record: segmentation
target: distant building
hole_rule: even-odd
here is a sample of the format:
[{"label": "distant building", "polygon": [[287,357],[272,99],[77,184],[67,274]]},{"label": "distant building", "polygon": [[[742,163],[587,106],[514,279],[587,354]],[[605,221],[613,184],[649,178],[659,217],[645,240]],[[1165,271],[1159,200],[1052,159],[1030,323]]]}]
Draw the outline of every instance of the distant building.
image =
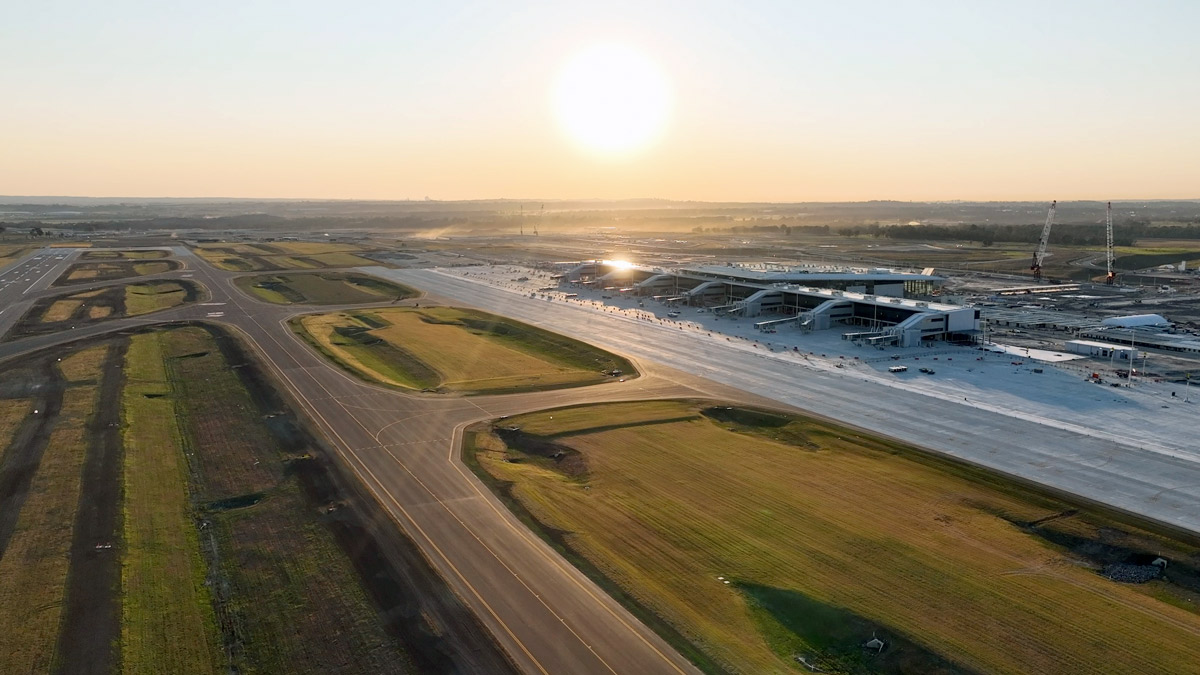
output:
[{"label": "distant building", "polygon": [[1172,325],[1169,321],[1160,315],[1156,314],[1143,314],[1139,315],[1134,315],[1106,318],[1101,321],[1102,326],[1125,328],[1156,326],[1166,327]]},{"label": "distant building", "polygon": [[1136,359],[1138,355],[1136,349],[1128,345],[1118,345],[1109,343],[1085,340],[1070,340],[1065,343],[1066,351],[1073,353],[1102,358],[1114,358],[1124,360]]}]

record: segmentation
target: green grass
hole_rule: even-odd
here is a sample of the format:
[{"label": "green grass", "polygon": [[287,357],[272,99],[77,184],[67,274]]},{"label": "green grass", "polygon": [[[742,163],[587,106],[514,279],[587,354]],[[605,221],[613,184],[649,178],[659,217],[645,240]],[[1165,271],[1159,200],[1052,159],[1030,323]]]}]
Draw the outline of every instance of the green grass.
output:
[{"label": "green grass", "polygon": [[209,589],[204,584],[205,566],[200,554],[197,530],[192,519],[182,438],[175,413],[162,356],[161,334],[153,333],[132,336],[125,364],[127,383],[122,395],[125,456],[123,473],[124,515],[124,556],[122,562],[122,619],[121,660],[124,673],[215,673],[220,660],[219,642]]},{"label": "green grass", "polygon": [[318,242],[274,242],[261,244],[249,243],[219,242],[198,245],[194,250],[197,254],[217,267],[231,271],[290,270],[319,269],[379,265],[376,261],[357,255],[366,249],[358,245]]},{"label": "green grass", "polygon": [[[979,672],[1180,672],[1194,665],[1191,643],[1200,632],[1200,614],[1184,600],[1193,592],[1181,587],[1199,548],[1085,510],[1034,528],[1026,524],[1073,506],[979,470],[936,459],[913,448],[814,420],[758,411],[716,410],[685,401],[582,406],[513,417],[502,424],[519,426],[523,433],[500,436],[484,432],[470,437],[468,463],[548,540],[587,562],[581,567],[634,609],[670,625],[667,640],[703,651],[708,671],[779,672],[799,668],[792,656],[802,655],[828,672],[855,672],[862,667],[888,672],[941,672],[951,665]],[[1131,550],[1160,553],[1179,563],[1175,582],[1132,587],[1105,580],[1093,570],[1103,562],[1090,542],[1102,540]],[[876,633],[892,646],[884,656],[868,658],[859,646]],[[571,450],[555,461],[542,450],[550,442]]]},{"label": "green grass", "polygon": [[1137,270],[1169,264],[1175,265],[1182,261],[1188,261],[1188,268],[1194,268],[1200,258],[1200,251],[1193,250],[1180,250],[1169,252],[1154,252],[1148,253],[1140,251],[1126,255],[1120,255],[1114,259],[1114,267],[1123,270]]},{"label": "green grass", "polygon": [[72,265],[63,276],[56,281],[55,285],[101,281],[108,281],[162,273],[178,268],[178,264],[164,260],[146,261],[130,260],[115,260],[111,261],[85,262]]},{"label": "green grass", "polygon": [[138,262],[133,265],[133,269],[136,274],[144,276],[163,273],[171,270],[172,266],[165,262]]},{"label": "green grass", "polygon": [[187,294],[185,289],[179,282],[167,281],[160,282],[149,282],[125,286],[125,316],[137,316],[167,309],[180,305],[185,301]]},{"label": "green grass", "polygon": [[81,255],[81,259],[86,260],[150,260],[170,257],[170,252],[163,250],[91,250],[85,252]]},{"label": "green grass", "polygon": [[240,277],[235,281],[236,285],[245,292],[268,302],[279,304],[346,304],[390,301],[418,296],[419,292],[408,287],[356,273],[322,272]]},{"label": "green grass", "polygon": [[129,316],[138,316],[173,308],[195,299],[200,293],[199,285],[190,281],[172,281],[164,280],[135,282],[122,285],[116,284],[98,289],[63,294],[40,300],[22,316],[10,335],[10,339],[18,336],[49,333],[63,329],[61,324],[68,322],[73,326]]},{"label": "green grass", "polygon": [[52,671],[67,580],[72,532],[79,500],[82,468],[87,447],[86,421],[92,410],[96,386],[79,386],[67,391],[48,444],[33,479],[12,536],[0,562],[0,640],[0,673],[48,672]]},{"label": "green grass", "polygon": [[344,368],[368,380],[405,388],[428,388],[472,394],[532,391],[593,384],[612,379],[604,373],[617,369],[627,378],[637,375],[629,361],[582,342],[509,319],[479,311],[438,307],[434,308],[394,308],[362,310],[353,315],[342,313],[299,317],[292,322],[293,328],[321,351]]}]

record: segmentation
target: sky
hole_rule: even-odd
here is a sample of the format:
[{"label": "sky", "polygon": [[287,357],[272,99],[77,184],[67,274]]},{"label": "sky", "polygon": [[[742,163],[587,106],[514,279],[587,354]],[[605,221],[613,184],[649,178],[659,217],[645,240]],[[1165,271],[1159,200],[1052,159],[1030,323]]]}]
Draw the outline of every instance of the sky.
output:
[{"label": "sky", "polygon": [[[0,34],[0,194],[149,197],[253,197],[330,199],[655,198],[708,201],[989,200],[1200,198],[1200,1],[829,2],[786,1],[426,2],[161,2],[40,0],[6,7]],[[651,140],[619,153],[599,152],[572,135],[555,102],[568,62],[597,45],[618,45],[641,56],[665,91],[648,98],[667,101]],[[626,108],[638,102],[607,92]]]}]

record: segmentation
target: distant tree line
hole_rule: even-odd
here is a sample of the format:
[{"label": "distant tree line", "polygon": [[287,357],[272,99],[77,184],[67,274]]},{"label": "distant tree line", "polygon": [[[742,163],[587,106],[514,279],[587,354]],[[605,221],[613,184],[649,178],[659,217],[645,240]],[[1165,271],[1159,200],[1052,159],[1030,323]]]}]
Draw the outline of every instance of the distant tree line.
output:
[{"label": "distant tree line", "polygon": [[[960,224],[952,225],[908,225],[884,226],[877,223],[841,229],[841,233],[850,236],[865,236],[898,240],[955,241],[972,241],[987,246],[1000,242],[1037,244],[1043,225]],[[1128,221],[1114,224],[1114,246],[1133,246],[1140,238],[1200,239],[1200,223],[1172,226],[1155,226],[1143,221]],[[1065,245],[1104,246],[1106,239],[1105,225],[1100,224],[1056,224],[1050,235],[1052,243]]]},{"label": "distant tree line", "polygon": [[831,229],[828,225],[812,226],[798,226],[782,224],[776,225],[763,225],[716,227],[693,227],[691,232],[698,233],[754,233],[758,234],[771,233],[776,233],[788,236],[794,233],[802,233],[822,235],[827,235],[831,233]]}]

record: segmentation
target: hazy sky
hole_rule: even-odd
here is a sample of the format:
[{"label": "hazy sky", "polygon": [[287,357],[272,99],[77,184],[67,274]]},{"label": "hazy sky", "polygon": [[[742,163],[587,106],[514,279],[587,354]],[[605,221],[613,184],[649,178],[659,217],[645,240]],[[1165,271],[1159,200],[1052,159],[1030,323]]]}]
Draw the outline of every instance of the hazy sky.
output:
[{"label": "hazy sky", "polygon": [[[1200,1],[1090,2],[810,2],[596,1],[584,2],[160,2],[11,2],[0,24],[0,194],[31,195],[370,198],[587,198],[657,197],[702,200],[1035,199],[1200,198]],[[672,103],[664,130],[650,146],[614,158],[590,151],[566,136],[554,116],[553,89],[564,63],[591,44],[616,42],[638,51],[659,66]]]}]

